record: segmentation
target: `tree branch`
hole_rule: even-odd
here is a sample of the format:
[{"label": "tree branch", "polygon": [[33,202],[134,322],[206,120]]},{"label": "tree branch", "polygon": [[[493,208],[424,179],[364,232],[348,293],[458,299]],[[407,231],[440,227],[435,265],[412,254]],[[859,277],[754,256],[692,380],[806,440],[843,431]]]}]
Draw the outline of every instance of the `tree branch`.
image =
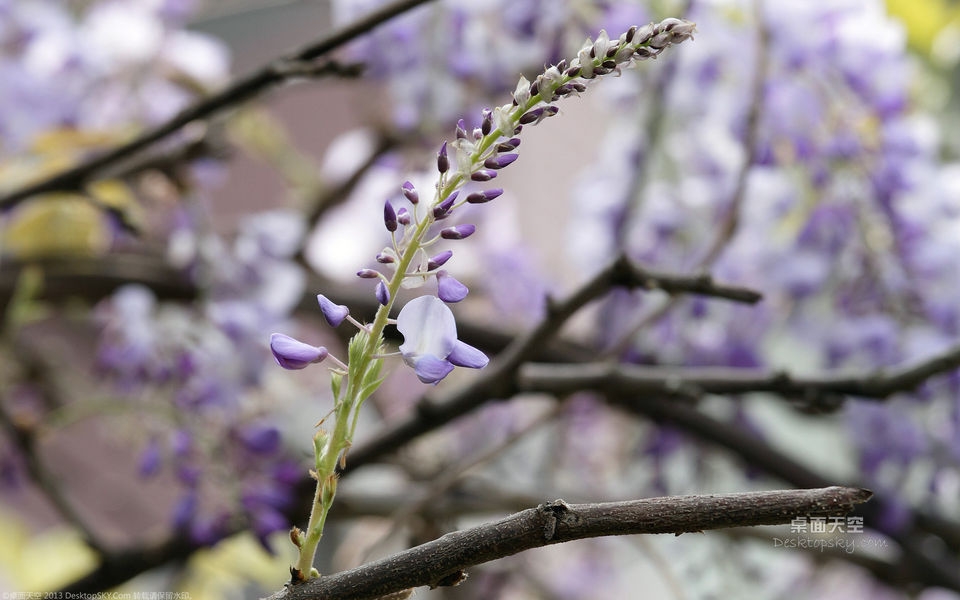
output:
[{"label": "tree branch", "polygon": [[436,540],[352,570],[293,585],[271,596],[269,600],[319,600],[324,599],[357,600],[370,599],[420,586],[455,585],[465,578],[464,569],[533,548],[586,538],[615,535],[670,533],[678,534],[737,526],[785,524],[798,516],[836,516],[845,514],[871,497],[871,491],[855,488],[829,487],[820,489],[775,491],[720,495],[679,496],[610,503],[569,505],[559,500],[520,512],[495,522],[447,534]]},{"label": "tree branch", "polygon": [[548,301],[547,316],[532,330],[514,340],[501,354],[497,355],[472,384],[438,401],[427,396],[417,404],[416,413],[408,419],[379,434],[369,441],[351,450],[347,469],[355,468],[393,451],[415,438],[439,427],[469,412],[493,398],[506,398],[518,392],[515,377],[516,370],[550,340],[573,314],[592,301],[601,297],[613,287],[620,286],[632,289],[660,289],[670,294],[691,293],[717,297],[739,302],[754,303],[763,298],[760,293],[746,288],[717,284],[707,275],[684,276],[646,271],[622,255],[561,302]]},{"label": "tree branch", "polygon": [[[747,435],[738,427],[706,415],[687,404],[644,395],[631,396],[614,394],[606,396],[609,402],[659,423],[668,423],[688,434],[717,445],[739,456],[746,464],[798,487],[820,487],[832,484],[829,480],[758,437]],[[912,509],[914,523],[903,531],[882,531],[899,544],[902,550],[897,572],[902,574],[901,583],[919,582],[927,586],[939,586],[960,591],[960,575],[952,562],[956,560],[940,550],[945,542],[950,548],[957,542],[958,524],[927,515],[923,510]],[[862,509],[866,525],[879,530],[884,518],[883,511],[887,501],[878,495],[874,501]]]},{"label": "tree branch", "polygon": [[821,409],[836,409],[847,396],[881,400],[896,393],[913,390],[932,377],[960,368],[960,344],[920,362],[888,372],[879,370],[867,373],[810,377],[797,377],[785,372],[773,372],[755,369],[680,367],[674,368],[608,363],[593,363],[570,365],[538,364],[527,363],[518,373],[518,387],[520,391],[536,391],[563,395],[582,390],[593,390],[621,394],[640,394],[664,396],[714,394],[739,394],[755,392],[767,392],[802,400],[806,406]]},{"label": "tree branch", "polygon": [[224,109],[237,105],[258,95],[269,88],[294,78],[339,72],[341,68],[333,62],[317,64],[312,63],[319,57],[373,29],[394,17],[431,0],[397,0],[360,20],[310,44],[279,58],[249,74],[236,80],[226,88],[186,108],[165,122],[142,133],[132,140],[81,164],[34,183],[19,188],[0,197],[0,210],[7,209],[34,195],[57,191],[80,191],[86,183],[95,179],[108,167],[167,137],[193,121],[206,118]]}]

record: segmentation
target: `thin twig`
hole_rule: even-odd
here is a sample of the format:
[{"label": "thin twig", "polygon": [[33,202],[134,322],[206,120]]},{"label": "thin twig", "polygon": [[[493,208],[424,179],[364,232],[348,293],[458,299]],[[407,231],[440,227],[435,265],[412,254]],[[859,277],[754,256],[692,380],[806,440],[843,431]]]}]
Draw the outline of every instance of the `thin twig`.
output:
[{"label": "thin twig", "polygon": [[79,191],[108,167],[171,135],[193,121],[207,118],[224,109],[236,106],[258,95],[269,88],[293,78],[317,75],[316,70],[326,73],[338,73],[341,67],[332,62],[312,64],[317,58],[373,29],[394,17],[431,0],[398,0],[323,38],[277,59],[249,74],[236,80],[226,88],[189,106],[165,122],[142,133],[132,140],[81,164],[10,192],[0,197],[0,209],[7,209],[34,195],[57,191]]},{"label": "thin twig", "polygon": [[[99,554],[103,553],[103,546],[93,527],[89,525],[65,495],[62,483],[55,474],[46,467],[40,457],[37,442],[38,423],[30,423],[19,420],[8,408],[9,398],[0,394],[0,426],[15,445],[31,478],[43,495],[53,506],[68,524],[76,529],[88,547]],[[59,406],[63,404],[54,385],[55,378],[49,367],[30,349],[21,344],[17,348],[15,354],[19,362],[29,373],[30,377],[36,380],[34,387],[43,397],[43,402],[48,406]],[[7,353],[14,354],[11,349]]]},{"label": "thin twig", "polygon": [[559,500],[517,513],[499,521],[448,534],[436,540],[355,569],[290,586],[270,596],[270,600],[365,600],[421,586],[455,585],[465,578],[464,569],[533,548],[587,538],[613,535],[685,533],[739,526],[786,524],[798,516],[836,516],[845,514],[871,497],[870,491],[857,488],[829,487],[820,489],[773,491],[723,495],[680,496],[610,503],[569,505]]},{"label": "thin twig", "polygon": [[[767,50],[769,46],[769,32],[764,20],[761,0],[754,0],[754,13],[756,21],[755,64],[748,108],[745,124],[745,131],[743,143],[745,154],[744,160],[738,173],[726,212],[716,235],[701,257],[694,262],[693,270],[704,271],[710,270],[734,236],[739,226],[740,215],[746,196],[749,175],[757,159],[758,148],[759,126],[762,118],[764,86],[769,74],[769,59]],[[616,356],[622,354],[633,342],[638,332],[651,323],[656,321],[678,304],[680,298],[674,297],[666,300],[652,310],[641,315],[637,321],[623,328],[626,333],[611,345],[604,356]]]},{"label": "thin twig", "polygon": [[427,489],[419,498],[408,498],[404,501],[395,505],[390,518],[392,525],[390,529],[373,542],[365,553],[366,557],[375,548],[382,545],[399,532],[402,525],[413,516],[431,509],[438,503],[438,499],[469,471],[491,461],[519,441],[526,438],[530,433],[553,420],[559,412],[561,406],[557,404],[553,408],[525,426],[514,431],[494,446],[461,463],[451,465],[432,478]]}]

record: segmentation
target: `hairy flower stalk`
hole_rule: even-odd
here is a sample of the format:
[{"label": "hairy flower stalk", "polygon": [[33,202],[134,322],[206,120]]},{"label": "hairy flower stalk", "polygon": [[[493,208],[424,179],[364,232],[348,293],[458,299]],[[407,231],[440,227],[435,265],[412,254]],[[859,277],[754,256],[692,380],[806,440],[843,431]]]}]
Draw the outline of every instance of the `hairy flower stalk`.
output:
[{"label": "hairy flower stalk", "polygon": [[[318,295],[321,310],[331,327],[349,319],[360,331],[350,340],[345,364],[329,355],[328,351],[275,333],[271,346],[276,360],[283,368],[300,369],[328,358],[336,363],[332,369],[332,387],[335,400],[332,431],[321,429],[314,435],[316,492],[307,530],[292,529],[290,538],[300,551],[298,562],[292,570],[294,582],[318,575],[311,565],[337,486],[337,467],[345,465],[346,453],[351,445],[361,405],[379,386],[384,351],[382,330],[393,321],[405,339],[399,350],[403,359],[424,383],[436,384],[457,366],[481,368],[488,363],[485,354],[457,339],[454,316],[445,303],[462,301],[469,291],[442,267],[454,254],[448,250],[429,255],[427,250],[442,240],[460,240],[476,231],[471,224],[449,225],[436,232],[434,225],[451,217],[461,205],[487,203],[503,193],[496,188],[459,195],[464,185],[489,181],[518,158],[519,135],[524,125],[534,125],[559,112],[554,101],[584,91],[589,80],[614,72],[639,60],[655,57],[668,47],[691,38],[696,25],[673,17],[656,24],[632,28],[615,41],[602,31],[595,41],[588,39],[575,59],[549,67],[531,83],[521,76],[510,104],[483,111],[481,126],[469,132],[461,120],[456,129],[456,140],[441,145],[436,163],[439,176],[432,201],[426,207],[412,183],[404,183],[400,192],[410,206],[397,209],[387,200],[382,218],[393,243],[377,255],[377,262],[392,272],[388,276],[373,269],[360,269],[358,277],[378,280],[375,293],[380,306],[372,323],[363,325],[350,318],[347,308]],[[389,316],[400,289],[418,287],[435,278],[438,296],[424,295],[407,302],[394,322]]]}]

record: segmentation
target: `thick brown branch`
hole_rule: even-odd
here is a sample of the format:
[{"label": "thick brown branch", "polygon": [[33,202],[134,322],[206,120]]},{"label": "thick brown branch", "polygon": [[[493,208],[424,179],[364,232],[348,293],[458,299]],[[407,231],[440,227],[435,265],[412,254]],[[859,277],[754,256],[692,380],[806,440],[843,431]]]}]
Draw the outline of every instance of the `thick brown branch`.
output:
[{"label": "thick brown branch", "polygon": [[798,516],[836,516],[845,514],[871,497],[871,491],[855,488],[829,487],[820,489],[775,491],[722,495],[680,496],[611,503],[569,505],[559,500],[517,513],[499,521],[468,529],[450,533],[436,540],[355,569],[291,586],[271,596],[269,600],[372,599],[386,594],[421,586],[436,586],[462,580],[464,569],[533,548],[586,538],[615,535],[669,533],[677,534],[738,526],[785,524]]},{"label": "thick brown branch", "polygon": [[714,394],[739,394],[755,392],[767,392],[798,399],[815,408],[834,408],[847,396],[884,400],[895,393],[913,390],[932,377],[960,368],[960,344],[930,358],[889,372],[881,370],[866,374],[828,375],[816,377],[797,377],[784,372],[772,372],[754,369],[716,368],[673,368],[605,363],[594,363],[571,365],[527,364],[519,371],[518,384],[519,390],[565,394],[587,389],[620,394],[643,394],[660,396]]},{"label": "thick brown branch", "polygon": [[[167,137],[193,121],[207,118],[224,109],[236,106],[258,95],[269,88],[292,79],[331,73],[340,73],[345,70],[335,63],[313,64],[316,59],[398,15],[431,0],[399,0],[372,13],[366,17],[313,43],[279,58],[251,73],[236,80],[226,88],[189,106],[167,121],[142,133],[132,140],[114,149],[57,174],[8,193],[0,197],[0,209],[7,209],[34,195],[56,191],[79,190],[87,183],[95,179],[108,167]],[[355,68],[346,67],[347,74],[355,75]]]},{"label": "thick brown branch", "polygon": [[[832,484],[828,478],[807,467],[762,439],[744,433],[739,427],[706,415],[685,403],[648,396],[608,395],[607,399],[629,411],[661,423],[667,423],[698,439],[712,443],[737,455],[748,465],[798,487],[820,487]],[[898,569],[901,584],[916,582],[960,591],[960,577],[948,553],[932,551],[940,548],[944,542],[953,548],[959,534],[957,524],[927,515],[923,510],[913,509],[914,527],[902,532],[884,532],[898,543],[903,550]],[[862,510],[866,525],[876,527],[882,524],[887,501],[879,496]]]}]

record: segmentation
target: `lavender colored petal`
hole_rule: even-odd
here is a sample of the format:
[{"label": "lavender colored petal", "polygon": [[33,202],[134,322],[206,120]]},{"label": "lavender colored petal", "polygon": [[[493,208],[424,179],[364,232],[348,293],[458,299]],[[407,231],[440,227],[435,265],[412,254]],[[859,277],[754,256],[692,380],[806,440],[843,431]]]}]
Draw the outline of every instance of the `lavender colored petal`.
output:
[{"label": "lavender colored petal", "polygon": [[404,343],[400,345],[399,349],[405,361],[412,366],[415,366],[413,362],[418,356],[431,355],[437,358],[444,358],[450,354],[456,342],[456,323],[452,311],[438,298],[429,295],[416,298],[407,303],[400,312],[397,318],[397,329],[404,337]]},{"label": "lavender colored petal", "polygon": [[446,360],[430,355],[424,355],[417,358],[413,367],[418,378],[422,383],[435,384],[445,377],[454,369],[454,365]]},{"label": "lavender colored petal", "polygon": [[270,339],[270,347],[276,361],[281,367],[290,370],[301,370],[310,364],[322,361],[328,355],[328,351],[323,347],[311,346],[283,334],[273,333]]},{"label": "lavender colored petal", "polygon": [[317,299],[323,315],[328,324],[333,327],[339,326],[349,313],[348,307],[334,303],[322,294],[318,294]]},{"label": "lavender colored petal", "polygon": [[463,284],[453,277],[449,275],[446,270],[441,270],[437,272],[438,292],[438,296],[443,302],[454,303],[461,301],[468,295],[469,289]]},{"label": "lavender colored petal", "polygon": [[461,341],[457,340],[452,352],[448,355],[447,360],[454,365],[463,367],[479,369],[485,367],[489,361],[488,357],[481,351]]}]

